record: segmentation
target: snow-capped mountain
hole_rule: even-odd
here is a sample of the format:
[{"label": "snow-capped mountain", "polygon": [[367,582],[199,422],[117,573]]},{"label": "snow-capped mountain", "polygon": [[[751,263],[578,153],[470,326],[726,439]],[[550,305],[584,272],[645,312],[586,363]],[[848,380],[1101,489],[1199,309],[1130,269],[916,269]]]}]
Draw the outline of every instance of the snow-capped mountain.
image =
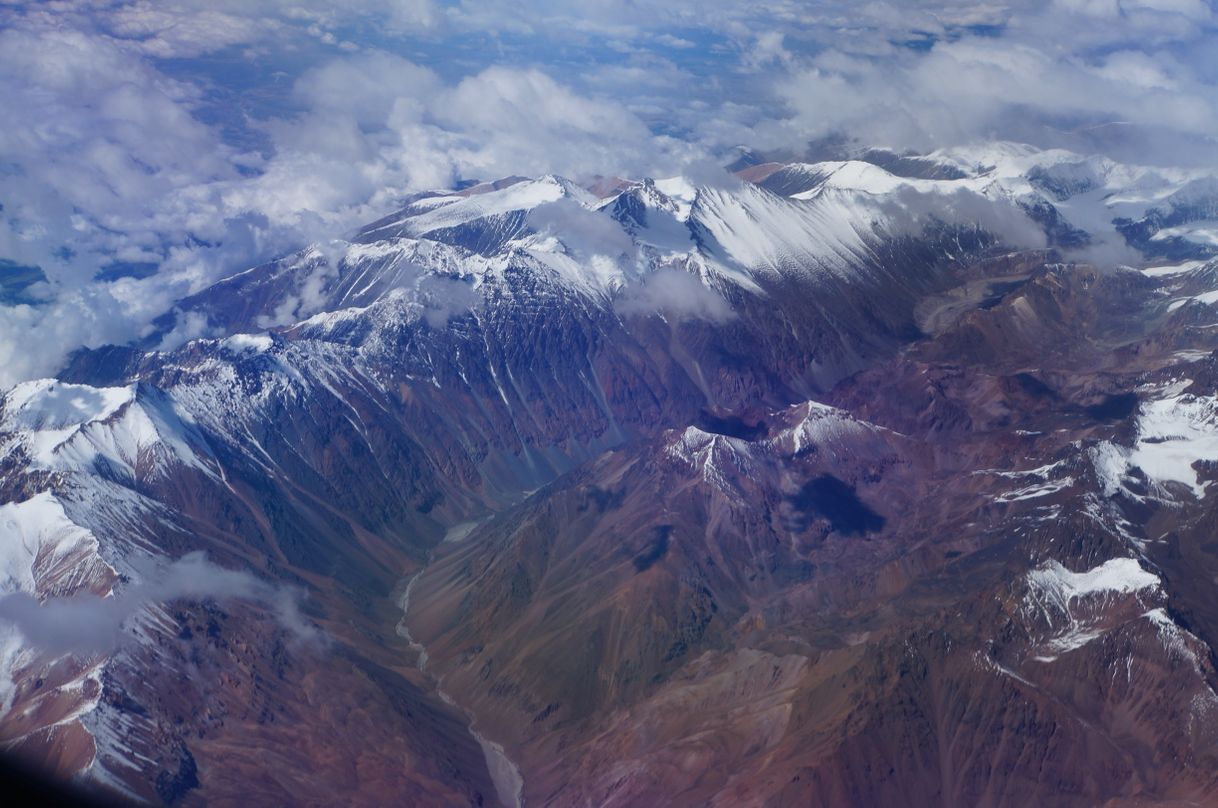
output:
[{"label": "snow-capped mountain", "polygon": [[[1003,143],[916,156],[871,150],[832,160],[757,162],[710,188],[679,179],[599,181],[592,189],[559,177],[519,178],[421,195],[356,233],[245,271],[177,303],[142,343],[80,352],[57,378],[22,383],[0,398],[0,592],[30,596],[45,608],[125,603],[110,637],[86,649],[21,633],[39,611],[11,612],[0,648],[0,741],[61,774],[140,800],[466,804],[1007,804],[1052,797],[1072,806],[1140,799],[1204,802],[1218,793],[1217,638],[1211,484],[1218,459],[1217,187],[1209,177]],[[175,563],[201,550],[193,588],[155,588]]]}]

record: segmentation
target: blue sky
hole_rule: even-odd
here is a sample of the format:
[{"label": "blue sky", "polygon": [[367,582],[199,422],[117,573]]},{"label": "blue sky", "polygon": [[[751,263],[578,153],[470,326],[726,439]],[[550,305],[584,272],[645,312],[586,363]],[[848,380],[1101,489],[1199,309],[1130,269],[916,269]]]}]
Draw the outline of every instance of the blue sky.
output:
[{"label": "blue sky", "polygon": [[622,0],[463,0],[354,0],[341,4],[307,0],[50,0],[34,3],[0,0],[0,215],[0,274],[12,265],[40,267],[47,280],[0,300],[0,383],[52,373],[75,346],[130,341],[179,298],[231,273],[306,243],[338,237],[390,210],[407,193],[475,178],[556,173],[578,178],[599,174],[712,176],[738,146],[797,151],[812,138],[841,134],[869,145],[921,151],[996,138],[1110,153],[1122,159],[1156,163],[1213,162],[1218,121],[1218,19],[1209,0],[1021,0],[1007,3],[704,1],[697,4]]}]

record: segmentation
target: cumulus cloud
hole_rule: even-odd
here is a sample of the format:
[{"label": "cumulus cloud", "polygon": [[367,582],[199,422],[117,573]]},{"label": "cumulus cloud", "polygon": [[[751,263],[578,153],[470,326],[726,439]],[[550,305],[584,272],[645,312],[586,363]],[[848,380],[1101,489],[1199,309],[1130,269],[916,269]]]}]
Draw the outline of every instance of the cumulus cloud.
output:
[{"label": "cumulus cloud", "polygon": [[226,569],[209,562],[202,552],[189,554],[169,564],[142,570],[141,580],[106,598],[89,595],[50,599],[42,604],[26,593],[13,593],[0,598],[0,620],[12,624],[30,644],[53,653],[71,653],[83,656],[109,653],[125,642],[125,629],[136,615],[147,607],[181,600],[204,601],[246,600],[262,604],[295,640],[312,644],[324,641],[322,633],[300,614],[297,592],[274,586],[245,572]]},{"label": "cumulus cloud", "polygon": [[1203,138],[1218,125],[1218,108],[1206,98],[1192,78],[1169,60],[1155,60],[1141,52],[1119,51],[1087,62],[1020,43],[996,47],[991,41],[970,39],[936,45],[928,54],[899,54],[886,61],[837,52],[821,54],[810,67],[789,76],[778,90],[794,112],[786,122],[804,137],[846,134],[871,144],[926,150],[988,138],[1023,140],[1049,145],[1069,145],[1071,129],[1094,124],[1118,122],[1171,130]]},{"label": "cumulus cloud", "polygon": [[[823,135],[842,134],[872,145],[924,150],[995,138],[1095,151],[1125,149],[1117,156],[1151,162],[1180,160],[1178,148],[1164,148],[1167,133],[1176,144],[1189,142],[1209,160],[1215,155],[1213,136],[1218,118],[1217,71],[1211,53],[1218,42],[1218,20],[1211,4],[1190,0],[1024,0],[997,5],[981,4],[971,10],[946,4],[882,3],[862,7],[839,37],[813,36],[821,47],[800,60],[776,83],[776,93],[789,113],[770,122],[769,135],[790,145]],[[1105,132],[1104,125],[1123,127],[1119,133]]]},{"label": "cumulus cloud", "polygon": [[616,221],[601,211],[591,210],[570,199],[564,198],[535,207],[528,215],[528,226],[540,234],[558,239],[570,254],[582,260],[600,256],[615,260],[633,261],[636,253],[635,243]]},{"label": "cumulus cloud", "polygon": [[627,286],[615,302],[615,308],[622,315],[645,315],[659,314],[676,321],[697,320],[719,323],[729,321],[735,315],[727,301],[688,272],[673,268],[665,268],[657,271],[639,283]]},{"label": "cumulus cloud", "polygon": [[1047,244],[1044,230],[1022,210],[1004,200],[999,201],[966,189],[960,189],[948,194],[932,192],[923,193],[912,187],[904,187],[881,201],[885,221],[894,234],[919,235],[929,227],[938,224],[968,228],[975,227],[995,236],[1003,243],[1028,249],[1044,248]]},{"label": "cumulus cloud", "polygon": [[168,58],[184,58],[201,55],[226,47],[250,43],[277,30],[278,26],[269,18],[251,18],[240,13],[228,13],[217,7],[195,7],[169,6],[147,2],[135,2],[114,7],[103,19],[106,31],[149,56]]},{"label": "cumulus cloud", "polygon": [[429,275],[420,279],[415,296],[416,301],[423,307],[423,317],[430,326],[437,329],[443,328],[451,318],[462,316],[475,308],[481,301],[481,296],[467,280]]}]

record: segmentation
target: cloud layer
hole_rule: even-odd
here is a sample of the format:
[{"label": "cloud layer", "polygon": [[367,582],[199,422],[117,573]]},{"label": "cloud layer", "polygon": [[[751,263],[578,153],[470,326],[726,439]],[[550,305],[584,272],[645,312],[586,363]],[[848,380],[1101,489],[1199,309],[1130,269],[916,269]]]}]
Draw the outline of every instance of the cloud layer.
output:
[{"label": "cloud layer", "polygon": [[307,243],[334,238],[388,211],[411,191],[512,174],[669,175],[725,158],[736,145],[799,151],[813,138],[840,134],[873,145],[923,150],[999,137],[1159,163],[1213,161],[1218,118],[1218,19],[1205,0],[1023,0],[977,3],[710,0],[701,4],[593,0],[356,0],[341,7],[315,0],[172,0],[58,0],[42,3],[0,0],[0,108],[10,111],[0,135],[0,259],[39,269],[47,279],[0,303],[0,385],[55,371],[71,349],[138,338],[177,299],[234,272]]},{"label": "cloud layer", "polygon": [[280,624],[298,640],[312,643],[321,641],[322,634],[300,615],[296,594],[264,582],[245,572],[225,569],[209,562],[202,553],[192,553],[162,567],[148,569],[140,582],[126,587],[112,597],[83,596],[53,599],[41,604],[27,593],[13,593],[0,598],[0,621],[14,625],[27,640],[42,649],[56,654],[69,653],[86,656],[111,652],[123,642],[128,622],[146,607],[181,600],[203,600],[226,601],[237,599],[258,602],[268,607]]}]

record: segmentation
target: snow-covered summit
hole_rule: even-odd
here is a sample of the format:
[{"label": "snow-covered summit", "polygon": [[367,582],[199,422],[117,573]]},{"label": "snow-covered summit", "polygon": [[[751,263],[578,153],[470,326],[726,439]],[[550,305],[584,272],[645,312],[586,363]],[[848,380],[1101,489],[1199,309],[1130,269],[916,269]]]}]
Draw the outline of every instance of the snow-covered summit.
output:
[{"label": "snow-covered summit", "polygon": [[181,463],[210,471],[198,453],[207,451],[193,424],[162,393],[133,384],[123,387],[93,387],[46,379],[20,384],[8,392],[0,403],[0,457],[19,451],[28,457],[32,468],[89,473],[102,465],[111,474],[121,470],[130,477],[164,474],[169,463]]}]

